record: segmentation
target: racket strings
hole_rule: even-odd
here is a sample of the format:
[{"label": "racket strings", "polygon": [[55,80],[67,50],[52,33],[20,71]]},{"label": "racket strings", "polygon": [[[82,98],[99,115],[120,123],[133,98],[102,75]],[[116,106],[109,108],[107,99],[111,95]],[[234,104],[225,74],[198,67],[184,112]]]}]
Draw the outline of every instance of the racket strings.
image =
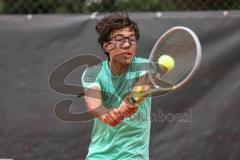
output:
[{"label": "racket strings", "polygon": [[[162,81],[166,81],[170,84],[174,85],[185,78],[191,70],[193,66],[195,60],[196,54],[196,48],[194,40],[191,35],[187,32],[183,30],[174,30],[174,32],[172,32],[168,33],[165,37],[164,36],[156,49],[156,53],[152,58],[152,60],[156,63],[157,63],[158,59],[162,54],[166,54],[170,56],[174,59],[175,63],[175,67],[170,71],[164,74],[159,78],[155,77],[154,80],[157,85],[162,85]],[[157,80],[157,79],[161,79],[162,80]]]}]

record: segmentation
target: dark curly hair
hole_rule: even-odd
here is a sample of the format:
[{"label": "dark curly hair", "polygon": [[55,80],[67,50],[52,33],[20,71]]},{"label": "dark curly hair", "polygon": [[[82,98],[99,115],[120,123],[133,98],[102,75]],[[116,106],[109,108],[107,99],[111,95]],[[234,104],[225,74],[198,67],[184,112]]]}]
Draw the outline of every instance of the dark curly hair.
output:
[{"label": "dark curly hair", "polygon": [[[139,29],[136,22],[132,21],[129,17],[127,13],[123,12],[125,13],[113,13],[110,15],[103,18],[99,21],[97,23],[96,28],[95,28],[99,36],[98,39],[99,44],[103,47],[103,43],[106,42],[108,42],[110,39],[110,35],[112,31],[126,27],[129,27],[134,30],[137,41],[140,37],[139,33]],[[108,57],[108,53],[106,52],[105,53]]]}]

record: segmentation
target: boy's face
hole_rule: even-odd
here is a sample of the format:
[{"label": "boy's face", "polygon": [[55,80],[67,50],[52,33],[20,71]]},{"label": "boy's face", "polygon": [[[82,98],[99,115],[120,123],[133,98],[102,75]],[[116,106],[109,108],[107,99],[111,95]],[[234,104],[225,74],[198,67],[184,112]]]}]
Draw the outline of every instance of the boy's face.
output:
[{"label": "boy's face", "polygon": [[123,64],[129,64],[135,55],[136,53],[136,45],[137,41],[136,39],[134,30],[133,30],[129,27],[125,27],[117,30],[114,30],[110,35],[110,41],[106,42],[103,44],[103,48],[109,53],[110,61],[116,61]]}]

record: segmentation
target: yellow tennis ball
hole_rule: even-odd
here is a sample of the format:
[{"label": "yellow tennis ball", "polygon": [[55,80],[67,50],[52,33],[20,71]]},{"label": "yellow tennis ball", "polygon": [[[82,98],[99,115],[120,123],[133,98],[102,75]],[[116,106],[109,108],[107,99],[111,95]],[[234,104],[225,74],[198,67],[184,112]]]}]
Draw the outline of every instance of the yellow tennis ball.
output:
[{"label": "yellow tennis ball", "polygon": [[167,55],[163,55],[161,56],[160,56],[158,60],[158,64],[164,67],[167,71],[167,72],[171,70],[175,67],[175,62],[173,58],[171,56]]}]

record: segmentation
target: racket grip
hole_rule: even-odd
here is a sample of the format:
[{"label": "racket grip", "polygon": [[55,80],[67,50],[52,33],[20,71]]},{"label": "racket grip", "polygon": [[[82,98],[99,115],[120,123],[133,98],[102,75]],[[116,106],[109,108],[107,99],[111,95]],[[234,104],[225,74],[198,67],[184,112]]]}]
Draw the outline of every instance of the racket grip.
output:
[{"label": "racket grip", "polygon": [[137,102],[134,97],[131,97],[129,101],[130,104],[135,104]]}]

